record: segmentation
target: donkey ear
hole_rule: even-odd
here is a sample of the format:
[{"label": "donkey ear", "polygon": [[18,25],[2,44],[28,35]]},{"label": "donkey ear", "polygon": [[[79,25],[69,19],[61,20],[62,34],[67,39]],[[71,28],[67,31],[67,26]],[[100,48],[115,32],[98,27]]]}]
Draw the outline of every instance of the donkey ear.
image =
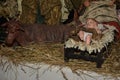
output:
[{"label": "donkey ear", "polygon": [[5,27],[7,27],[8,23],[8,22],[1,24],[0,26]]},{"label": "donkey ear", "polygon": [[21,26],[18,30],[25,32],[25,31]]}]

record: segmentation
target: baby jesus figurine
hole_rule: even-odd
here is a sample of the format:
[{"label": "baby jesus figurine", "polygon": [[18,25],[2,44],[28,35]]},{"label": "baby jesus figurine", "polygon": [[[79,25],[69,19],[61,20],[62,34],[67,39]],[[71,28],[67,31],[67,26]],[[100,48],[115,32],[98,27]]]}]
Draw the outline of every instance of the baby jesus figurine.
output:
[{"label": "baby jesus figurine", "polygon": [[78,35],[80,39],[86,43],[88,45],[91,43],[92,39],[97,40],[99,40],[102,36],[102,30],[103,32],[106,28],[102,25],[104,24],[101,24],[94,19],[92,18],[88,18],[86,22],[86,24],[87,25],[83,26],[84,27],[80,29],[77,35]]}]

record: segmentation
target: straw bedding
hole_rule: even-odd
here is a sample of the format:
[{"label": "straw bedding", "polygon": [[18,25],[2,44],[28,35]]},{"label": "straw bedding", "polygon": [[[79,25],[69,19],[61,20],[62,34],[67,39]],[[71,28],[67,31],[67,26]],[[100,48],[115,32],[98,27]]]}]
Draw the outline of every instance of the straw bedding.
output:
[{"label": "straw bedding", "polygon": [[120,41],[113,43],[110,48],[108,48],[110,54],[108,58],[107,58],[103,64],[102,68],[101,69],[97,69],[95,64],[96,63],[82,60],[71,60],[70,62],[66,63],[65,64],[63,57],[64,59],[63,51],[64,53],[63,47],[64,49],[64,44],[58,43],[41,43],[37,44],[33,43],[28,46],[24,47],[19,46],[15,47],[8,47],[3,44],[1,44],[0,49],[0,53],[1,57],[8,57],[9,60],[14,61],[12,62],[16,64],[29,62],[32,63],[38,63],[42,62],[52,65],[67,66],[69,67],[74,71],[78,69],[88,70],[93,71],[100,73],[112,74],[112,75],[116,76],[120,76],[120,51],[119,53],[120,49]]}]

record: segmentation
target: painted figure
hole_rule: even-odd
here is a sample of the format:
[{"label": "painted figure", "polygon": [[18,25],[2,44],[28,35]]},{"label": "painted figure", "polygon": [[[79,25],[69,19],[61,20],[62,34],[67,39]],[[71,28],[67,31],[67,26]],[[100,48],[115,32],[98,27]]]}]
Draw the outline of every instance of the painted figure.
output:
[{"label": "painted figure", "polygon": [[[86,25],[84,26],[87,30],[88,28],[88,31],[80,30],[78,33],[79,38],[83,41],[85,41],[85,43],[89,45],[93,37],[93,33],[94,35],[95,33],[93,31],[97,31],[95,32],[98,34],[102,34],[102,31],[106,29],[103,25],[104,24],[101,24],[94,19],[90,18],[88,18],[86,22]],[[94,30],[92,31],[89,31],[91,30],[93,29]]]}]

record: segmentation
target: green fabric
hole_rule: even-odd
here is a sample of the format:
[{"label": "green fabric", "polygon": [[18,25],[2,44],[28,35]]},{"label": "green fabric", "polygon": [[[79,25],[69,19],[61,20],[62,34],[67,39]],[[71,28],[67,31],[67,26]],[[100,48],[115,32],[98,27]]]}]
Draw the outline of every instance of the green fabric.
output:
[{"label": "green fabric", "polygon": [[41,1],[37,0],[38,4],[37,2],[37,12],[36,19],[36,23],[44,23],[44,18],[41,14],[40,7],[40,2]]}]

